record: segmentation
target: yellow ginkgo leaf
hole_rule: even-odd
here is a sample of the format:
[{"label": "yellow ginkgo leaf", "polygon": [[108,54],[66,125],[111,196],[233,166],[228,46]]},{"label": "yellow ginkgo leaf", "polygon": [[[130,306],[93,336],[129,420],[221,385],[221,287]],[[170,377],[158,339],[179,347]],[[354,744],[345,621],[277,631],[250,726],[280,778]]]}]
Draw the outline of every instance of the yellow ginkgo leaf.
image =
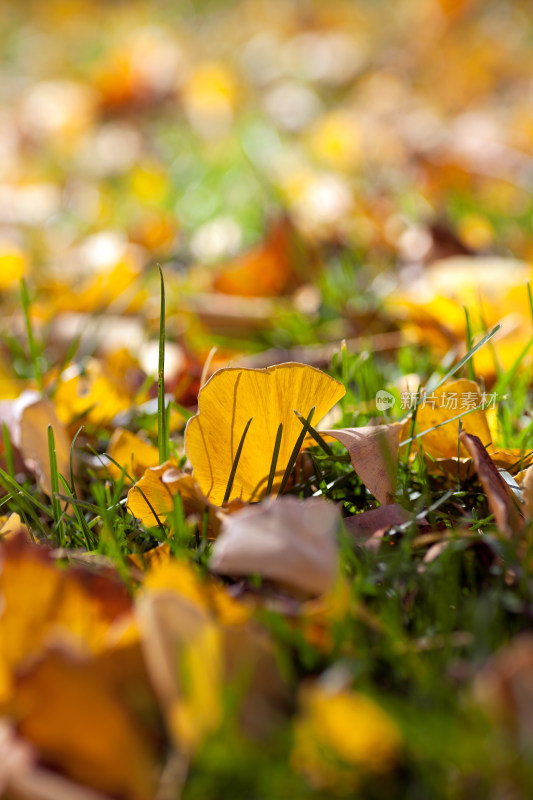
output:
[{"label": "yellow ginkgo leaf", "polygon": [[[238,498],[244,501],[258,500],[266,493],[278,432],[282,428],[275,474],[272,486],[273,493],[279,490],[283,475],[303,426],[294,412],[299,411],[306,419],[314,406],[312,424],[316,424],[344,395],[345,389],[341,384],[318,369],[299,363],[286,363],[263,369],[225,368],[215,373],[199,392],[199,412],[188,422],[185,435],[186,452],[193,467],[195,477],[203,493],[216,505],[222,505],[224,501]],[[225,497],[233,465],[247,426],[248,430],[243,443],[229,496]]]},{"label": "yellow ginkgo leaf", "polygon": [[159,466],[146,469],[144,475],[130,490],[128,494],[128,508],[134,516],[141,520],[144,525],[152,527],[165,522],[167,516],[173,512],[174,506],[174,495],[180,494],[186,516],[196,513],[202,514],[207,505],[206,499],[202,494],[195,479],[190,475],[183,474],[174,462],[169,461]]}]

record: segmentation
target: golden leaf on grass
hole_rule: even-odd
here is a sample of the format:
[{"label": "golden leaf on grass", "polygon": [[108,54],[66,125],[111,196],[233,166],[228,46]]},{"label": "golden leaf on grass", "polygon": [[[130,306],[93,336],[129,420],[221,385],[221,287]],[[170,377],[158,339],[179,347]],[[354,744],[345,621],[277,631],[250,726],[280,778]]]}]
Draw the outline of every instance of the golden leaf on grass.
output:
[{"label": "golden leaf on grass", "polygon": [[[145,800],[154,796],[157,764],[155,747],[150,726],[142,723],[133,709],[143,708],[144,695],[150,696],[149,684],[143,669],[137,644],[136,652],[126,653],[126,658],[119,657],[119,670],[109,664],[109,654],[94,658],[75,656],[67,651],[53,650],[45,653],[37,662],[18,674],[10,714],[16,720],[18,733],[35,747],[44,762],[85,785],[127,800]],[[130,707],[127,698],[135,698]]]},{"label": "golden leaf on grass", "polygon": [[48,642],[66,642],[78,652],[99,652],[119,638],[129,617],[131,602],[124,587],[114,575],[80,568],[62,569],[57,566],[47,548],[28,544],[20,534],[15,538],[0,542],[0,605],[2,612],[0,619],[0,704],[9,699],[15,669],[33,659]]},{"label": "golden leaf on grass", "polygon": [[320,498],[311,498],[303,501],[291,496],[271,498],[259,505],[245,508],[227,517],[222,524],[222,530],[213,547],[209,565],[210,570],[218,574],[240,576],[258,574],[267,579],[274,580],[312,595],[319,595],[331,588],[338,574],[338,549],[335,537],[339,516],[338,508]]},{"label": "golden leaf on grass", "polygon": [[53,426],[58,472],[68,479],[70,468],[70,441],[62,424],[59,420],[52,402],[34,391],[25,391],[15,400],[0,401],[0,424],[6,424],[12,444],[21,454],[26,467],[37,474],[43,491],[51,498],[52,492],[50,460],[48,438],[48,427]]},{"label": "golden leaf on grass", "polygon": [[174,511],[174,497],[179,493],[182,503],[185,516],[196,514],[201,516],[207,507],[209,515],[209,526],[211,535],[218,530],[218,522],[215,515],[215,509],[210,505],[200,489],[194,477],[179,470],[176,463],[172,461],[168,461],[159,466],[147,468],[142,478],[128,491],[128,508],[134,516],[141,520],[144,525],[152,527],[165,522],[167,518]]},{"label": "golden leaf on grass", "polygon": [[381,774],[393,767],[398,756],[401,744],[400,732],[392,719],[371,699],[348,689],[339,689],[318,683],[303,688],[300,700],[301,708],[294,727],[294,743],[291,755],[291,761],[296,770],[304,773],[312,785],[318,788],[344,791],[357,788],[362,775],[369,773]]},{"label": "golden leaf on grass", "polygon": [[491,512],[493,513],[500,532],[509,539],[523,530],[524,520],[512,491],[501,475],[478,437],[463,431],[460,436],[461,443],[471,455],[478,477],[487,498]]},{"label": "golden leaf on grass", "polygon": [[117,465],[118,463],[127,473],[139,479],[148,468],[155,467],[159,464],[159,453],[158,448],[139,436],[123,428],[116,428],[109,442],[108,453],[117,463],[110,462],[107,466],[108,472],[117,479],[123,472]]},{"label": "golden leaf on grass", "polygon": [[405,426],[401,423],[393,423],[388,425],[370,426],[356,428],[322,431],[327,435],[333,437],[348,449],[352,465],[354,469],[370,492],[376,497],[381,504],[391,503],[395,492],[399,442],[401,434]]},{"label": "golden leaf on grass", "polygon": [[233,464],[246,427],[250,422],[228,499],[259,500],[266,491],[279,425],[283,425],[276,471],[272,489],[277,492],[294,447],[302,430],[302,425],[294,412],[296,410],[306,418],[314,408],[313,426],[343,397],[345,390],[342,385],[318,369],[293,362],[270,367],[263,370],[231,368],[222,369],[215,373],[202,388],[199,395],[199,412],[188,422],[185,434],[186,451],[201,490],[212,503],[219,506],[223,504]]}]

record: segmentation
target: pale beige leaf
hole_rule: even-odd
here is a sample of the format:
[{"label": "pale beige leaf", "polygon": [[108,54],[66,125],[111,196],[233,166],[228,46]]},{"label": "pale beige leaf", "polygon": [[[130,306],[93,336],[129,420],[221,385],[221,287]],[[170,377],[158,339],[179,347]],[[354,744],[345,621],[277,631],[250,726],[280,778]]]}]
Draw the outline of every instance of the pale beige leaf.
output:
[{"label": "pale beige leaf", "polygon": [[313,498],[303,501],[291,496],[271,498],[259,505],[249,507],[235,513],[224,520],[222,532],[213,546],[209,567],[211,571],[220,574],[241,576],[258,574],[265,578],[281,582],[298,590],[314,595],[322,594],[332,587],[338,571],[338,552],[335,535],[338,519],[338,509],[333,505],[319,498]]},{"label": "pale beige leaf", "polygon": [[336,439],[348,449],[353,468],[367,488],[378,500],[382,504],[390,504],[395,493],[399,443],[400,435],[404,427],[402,423],[393,423],[388,425],[372,426],[324,431],[324,433]]}]

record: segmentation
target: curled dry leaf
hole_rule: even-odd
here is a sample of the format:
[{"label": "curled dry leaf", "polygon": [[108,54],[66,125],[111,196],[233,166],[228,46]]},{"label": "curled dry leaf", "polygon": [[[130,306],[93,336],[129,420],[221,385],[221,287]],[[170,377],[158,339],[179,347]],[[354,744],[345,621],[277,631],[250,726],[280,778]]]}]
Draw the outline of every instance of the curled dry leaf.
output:
[{"label": "curled dry leaf", "polygon": [[259,505],[246,508],[233,514],[224,520],[221,534],[213,546],[209,567],[211,571],[219,574],[239,576],[258,574],[265,578],[281,582],[295,589],[314,595],[322,594],[332,587],[338,572],[338,551],[335,535],[339,517],[338,510],[335,506],[319,498],[313,498],[303,501],[291,496],[271,498]]},{"label": "curled dry leaf", "polygon": [[165,522],[168,516],[172,514],[174,509],[174,497],[179,493],[183,506],[184,513],[186,517],[192,514],[202,515],[207,508],[209,516],[208,523],[208,534],[215,535],[219,526],[215,508],[209,503],[201,491],[194,477],[179,470],[175,462],[169,461],[159,466],[146,469],[144,475],[128,492],[128,508],[134,516],[141,520],[144,525],[152,527]]},{"label": "curled dry leaf", "polygon": [[461,443],[471,455],[480,482],[484,490],[491,511],[494,515],[499,530],[506,538],[511,538],[519,533],[523,529],[524,519],[511,490],[500,474],[479,438],[464,431],[460,436]]},{"label": "curled dry leaf", "polygon": [[13,446],[21,453],[26,468],[36,473],[43,490],[48,496],[52,497],[52,488],[48,436],[48,426],[52,427],[54,434],[58,472],[68,479],[70,468],[70,442],[64,427],[59,420],[52,402],[35,391],[25,391],[16,400],[0,401],[0,428],[5,422]]},{"label": "curled dry leaf", "polygon": [[283,426],[275,474],[272,489],[274,493],[278,491],[294,447],[302,430],[302,426],[294,411],[298,412],[307,418],[312,408],[316,408],[311,422],[315,424],[344,396],[345,390],[342,385],[318,369],[297,363],[285,363],[261,370],[232,368],[221,369],[210,378],[200,391],[198,413],[188,421],[185,436],[186,451],[193,468],[195,477],[202,491],[211,502],[220,507],[224,502],[233,464],[246,427],[250,423],[242,449],[228,500],[237,499],[244,501],[258,500],[265,496],[279,427]]},{"label": "curled dry leaf", "polygon": [[393,423],[388,425],[370,426],[356,428],[324,431],[322,432],[336,439],[348,449],[353,468],[365,485],[381,504],[390,504],[395,491],[400,436],[405,427],[403,423]]}]

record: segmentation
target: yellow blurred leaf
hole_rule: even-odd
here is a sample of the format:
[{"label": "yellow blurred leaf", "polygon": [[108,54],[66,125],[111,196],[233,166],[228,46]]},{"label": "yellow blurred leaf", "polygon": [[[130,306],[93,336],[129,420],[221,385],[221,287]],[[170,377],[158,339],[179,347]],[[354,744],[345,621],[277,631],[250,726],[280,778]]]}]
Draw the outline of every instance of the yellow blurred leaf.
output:
[{"label": "yellow blurred leaf", "polygon": [[48,652],[36,663],[17,677],[12,710],[20,735],[35,747],[44,761],[85,785],[127,800],[144,800],[154,797],[156,782],[156,751],[148,729],[140,723],[126,699],[126,688],[137,693],[136,702],[139,703],[139,695],[150,693],[138,652],[126,653],[126,657],[119,660],[121,674],[117,675],[106,658],[83,658],[59,650]]},{"label": "yellow blurred leaf", "polygon": [[343,791],[356,788],[365,773],[383,773],[392,767],[399,754],[401,743],[400,733],[395,723],[375,702],[361,694],[345,689],[339,690],[317,683],[304,688],[301,694],[301,709],[294,726],[294,742],[291,759],[294,768],[304,773],[312,785],[319,788]]},{"label": "yellow blurred leaf", "polygon": [[[139,436],[123,428],[116,428],[109,442],[108,454],[129,474],[139,479],[148,468],[157,466],[159,462],[159,455],[158,448]],[[114,478],[118,478],[123,472],[111,461],[106,468]]]},{"label": "yellow blurred leaf", "polygon": [[195,477],[203,493],[215,505],[222,505],[237,450],[247,424],[251,420],[228,500],[238,498],[244,501],[257,500],[265,495],[279,424],[283,427],[273,491],[278,491],[292,451],[302,430],[302,425],[295,414],[295,410],[307,417],[314,406],[315,410],[312,421],[314,425],[343,397],[345,390],[342,385],[319,370],[302,364],[286,363],[260,370],[229,368],[217,371],[202,388],[199,395],[199,412],[188,422],[185,434],[186,451],[193,468]]},{"label": "yellow blurred leaf", "polygon": [[[466,411],[481,406],[483,402],[482,392],[476,382],[460,379],[446,384],[427,396],[426,400],[418,407],[416,415],[416,428],[419,434],[439,425],[437,429],[424,435],[417,441],[421,450],[434,458],[450,458],[457,459],[458,453],[459,420],[446,422]],[[491,444],[492,438],[484,409],[480,408],[462,417],[462,431],[478,436],[485,446]],[[409,427],[405,426],[403,432],[404,438],[408,435]],[[466,456],[465,451],[461,449],[461,457]]]}]

